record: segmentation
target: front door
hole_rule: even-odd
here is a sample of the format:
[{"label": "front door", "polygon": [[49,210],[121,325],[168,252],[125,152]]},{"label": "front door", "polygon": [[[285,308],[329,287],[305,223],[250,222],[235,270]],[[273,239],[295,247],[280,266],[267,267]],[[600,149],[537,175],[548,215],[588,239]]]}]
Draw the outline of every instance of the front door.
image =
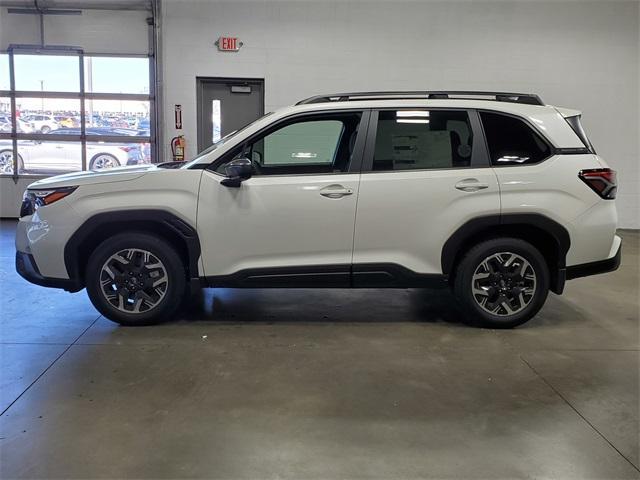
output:
[{"label": "front door", "polygon": [[260,117],[264,114],[264,98],[263,93],[264,81],[260,79],[238,79],[227,78],[223,79],[205,78],[197,78],[198,113],[198,151],[202,151],[216,141],[230,133],[241,128]]},{"label": "front door", "polygon": [[[476,111],[413,108],[382,110],[372,113],[369,146],[365,154],[359,194],[355,232],[353,270],[359,273],[362,265],[372,266],[385,264],[386,271],[394,267],[409,274],[440,274],[442,247],[452,233],[471,218],[500,213],[500,195],[496,174],[489,165]],[[365,279],[364,273],[353,277],[357,286],[359,277]]]},{"label": "front door", "polygon": [[[201,240],[203,269],[211,284],[216,285],[216,277],[224,277],[224,284],[234,283],[229,279],[240,279],[242,286],[281,286],[300,287],[314,285],[348,286],[353,245],[353,232],[360,175],[359,171],[364,139],[360,123],[366,119],[368,112],[351,111],[310,114],[284,120],[251,138],[239,148],[213,164],[210,170],[204,170],[200,189],[197,226]],[[251,158],[255,173],[238,188],[223,187],[224,164],[237,157]]]}]

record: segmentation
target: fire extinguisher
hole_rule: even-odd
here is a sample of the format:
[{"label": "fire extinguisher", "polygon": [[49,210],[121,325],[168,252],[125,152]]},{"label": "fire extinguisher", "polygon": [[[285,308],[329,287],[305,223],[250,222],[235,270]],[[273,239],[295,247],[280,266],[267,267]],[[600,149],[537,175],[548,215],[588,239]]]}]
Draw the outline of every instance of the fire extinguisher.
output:
[{"label": "fire extinguisher", "polygon": [[183,135],[172,138],[171,143],[171,148],[173,159],[173,161],[180,162],[184,161],[185,157],[185,153],[186,143]]}]

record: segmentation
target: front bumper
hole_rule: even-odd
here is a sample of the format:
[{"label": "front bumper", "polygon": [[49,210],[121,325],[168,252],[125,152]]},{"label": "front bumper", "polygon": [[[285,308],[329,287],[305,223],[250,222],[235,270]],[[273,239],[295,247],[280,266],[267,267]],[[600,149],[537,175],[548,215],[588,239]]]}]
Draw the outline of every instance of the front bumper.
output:
[{"label": "front bumper", "polygon": [[70,292],[76,292],[82,289],[82,287],[77,285],[73,280],[47,277],[42,276],[40,273],[32,255],[24,252],[17,251],[15,263],[18,274],[31,283],[42,286],[56,288],[60,288]]},{"label": "front bumper", "polygon": [[616,253],[610,258],[603,260],[566,267],[566,279],[568,280],[593,275],[605,273],[617,270],[621,262],[622,245],[619,243]]}]

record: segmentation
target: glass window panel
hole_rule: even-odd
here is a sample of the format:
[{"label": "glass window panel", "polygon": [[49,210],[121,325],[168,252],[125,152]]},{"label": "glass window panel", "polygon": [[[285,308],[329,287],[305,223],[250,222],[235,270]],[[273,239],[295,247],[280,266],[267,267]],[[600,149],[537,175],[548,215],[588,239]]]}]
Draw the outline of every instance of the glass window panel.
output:
[{"label": "glass window panel", "polygon": [[421,110],[399,110],[397,111],[383,111],[379,112],[373,167],[373,170],[396,170],[458,168],[470,166],[473,144],[472,131],[467,112],[461,111]]},{"label": "glass window panel", "polygon": [[85,90],[88,92],[111,93],[145,94],[149,94],[149,62],[147,58],[103,57],[85,57]]},{"label": "glass window panel", "polygon": [[20,174],[56,174],[81,170],[81,146],[80,142],[47,141],[18,140],[18,168]]},{"label": "glass window panel", "polygon": [[480,112],[493,166],[494,165],[514,165],[536,163],[545,159],[552,153],[548,144],[522,120],[497,113]]},{"label": "glass window panel", "polygon": [[87,135],[115,135],[150,136],[150,123],[149,118],[150,102],[146,101],[116,100],[93,100],[87,99],[85,103],[86,112],[86,131]]},{"label": "glass window panel", "polygon": [[79,92],[80,88],[79,79],[79,56],[29,55],[14,55],[14,61],[16,85],[16,90],[43,91]]},{"label": "glass window panel", "polygon": [[9,90],[10,88],[9,60],[8,54],[0,54],[0,90]]},{"label": "glass window panel", "polygon": [[11,133],[11,106],[9,97],[0,97],[0,133]]},{"label": "glass window panel", "polygon": [[[76,99],[21,98],[16,98],[16,108],[18,119],[18,129],[19,133],[70,133],[68,129],[79,129],[80,125],[80,101]],[[73,134],[79,135],[79,131]]]}]

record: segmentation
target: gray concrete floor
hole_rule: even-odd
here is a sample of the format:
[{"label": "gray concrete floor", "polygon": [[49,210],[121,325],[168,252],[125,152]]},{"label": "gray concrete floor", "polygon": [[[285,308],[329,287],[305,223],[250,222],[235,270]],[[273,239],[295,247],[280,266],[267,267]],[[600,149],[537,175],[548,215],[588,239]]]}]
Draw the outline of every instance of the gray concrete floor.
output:
[{"label": "gray concrete floor", "polygon": [[0,239],[0,351],[0,478],[70,477],[99,478],[429,478],[639,478],[639,233],[624,231],[624,261],[619,272],[570,282],[563,297],[552,295],[537,318],[515,331],[495,331],[466,327],[449,293],[414,290],[207,290],[180,319],[158,327],[122,328],[100,317],[83,292],[74,294],[37,287],[22,280],[14,271],[13,222],[3,221]]}]

